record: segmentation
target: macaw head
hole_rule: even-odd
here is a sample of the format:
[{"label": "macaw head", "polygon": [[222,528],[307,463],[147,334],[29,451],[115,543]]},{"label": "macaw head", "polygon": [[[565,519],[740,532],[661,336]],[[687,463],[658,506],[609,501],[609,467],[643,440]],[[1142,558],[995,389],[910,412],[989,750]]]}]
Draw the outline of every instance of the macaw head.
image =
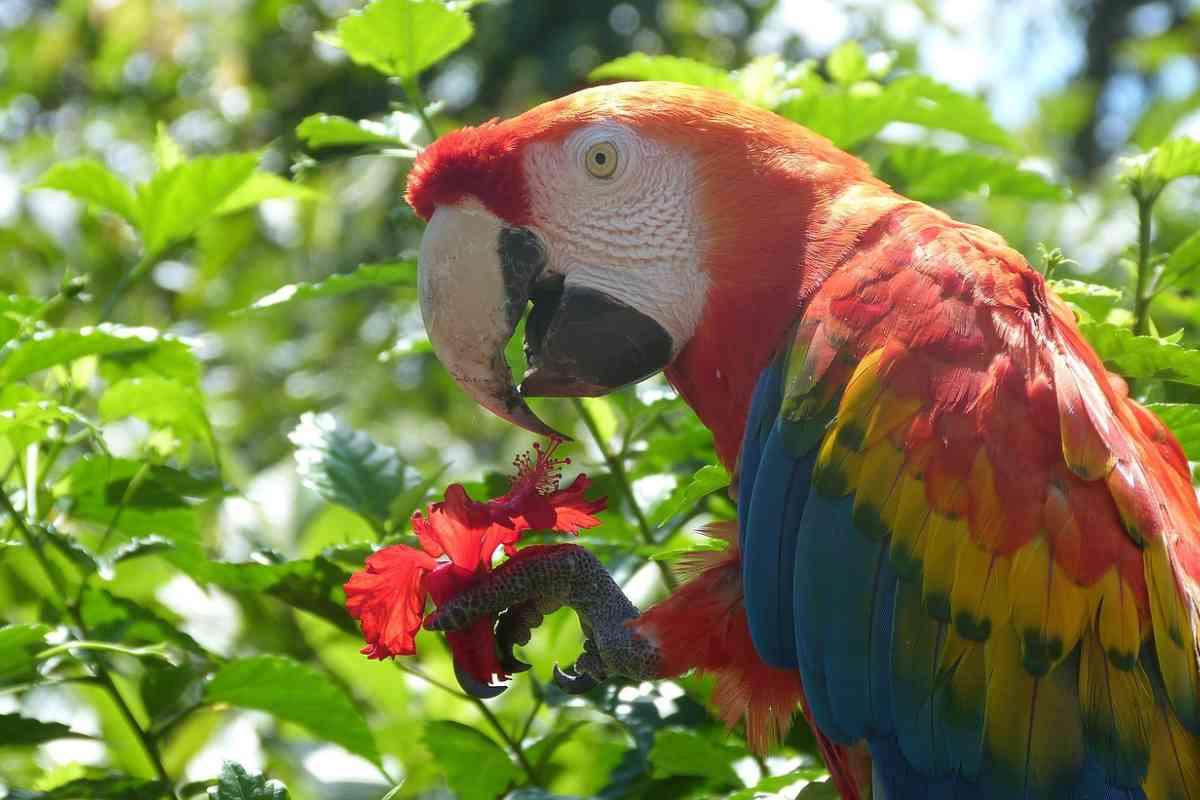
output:
[{"label": "macaw head", "polygon": [[[419,291],[423,318],[435,352],[459,384],[483,407],[536,433],[553,433],[527,406],[525,396],[597,396],[664,370],[696,409],[716,422],[726,404],[743,414],[757,374],[791,322],[803,291],[804,263],[813,262],[817,216],[834,239],[845,233],[829,211],[829,202],[854,185],[872,181],[865,166],[806,129],[720,93],[675,84],[650,82],[595,87],[540,106],[515,118],[450,132],[425,150],[416,161],[408,180],[407,201],[428,224],[419,251]],[[517,389],[503,349],[531,302],[524,340],[530,368]]]}]

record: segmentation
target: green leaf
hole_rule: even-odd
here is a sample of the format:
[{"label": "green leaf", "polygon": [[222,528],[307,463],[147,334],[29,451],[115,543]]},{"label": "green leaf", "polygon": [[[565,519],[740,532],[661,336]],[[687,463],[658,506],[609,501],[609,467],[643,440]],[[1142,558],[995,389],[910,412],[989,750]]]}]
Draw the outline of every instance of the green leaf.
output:
[{"label": "green leaf", "polygon": [[858,42],[852,40],[848,40],[836,48],[829,56],[826,62],[826,67],[831,78],[838,84],[849,85],[867,79],[869,75],[866,56]]},{"label": "green leaf", "polygon": [[655,80],[670,81],[712,88],[738,95],[738,85],[727,72],[704,63],[681,57],[661,55],[650,55],[638,52],[618,58],[597,67],[589,73],[588,78],[591,82],[619,80]]},{"label": "green leaf", "polygon": [[729,485],[731,478],[724,468],[718,465],[707,465],[696,471],[690,480],[677,486],[672,492],[652,513],[649,522],[655,526],[660,526],[677,514],[692,507],[707,495]]},{"label": "green leaf", "polygon": [[1134,334],[1130,329],[1102,322],[1089,322],[1080,325],[1081,330],[1103,360],[1106,367],[1128,378],[1157,379],[1200,386],[1200,351],[1187,348],[1158,337]]},{"label": "green leaf", "polygon": [[0,714],[0,747],[11,746],[30,746],[65,738],[79,738],[88,739],[93,737],[73,731],[69,726],[56,722],[46,722],[21,716],[16,713]]},{"label": "green leaf", "polygon": [[987,105],[982,100],[959,92],[924,75],[910,75],[899,78],[886,87],[885,94],[894,119],[933,129],[955,132],[974,140],[1005,147],[1013,147],[1013,139],[993,118]]},{"label": "green leaf", "polygon": [[383,147],[411,147],[409,142],[394,135],[388,129],[389,125],[368,120],[355,121],[344,117],[325,114],[313,114],[303,120],[296,128],[297,136],[311,149],[316,150],[332,147],[357,147],[375,145]]},{"label": "green leaf", "polygon": [[45,636],[50,630],[47,625],[31,623],[4,626],[0,628],[0,687],[26,683],[36,681],[39,677],[35,655],[46,647]]},{"label": "green leaf", "polygon": [[218,670],[206,688],[205,701],[211,703],[227,703],[236,706],[264,711],[304,727],[315,736],[334,743],[377,764],[379,755],[370,731],[361,713],[346,693],[326,676],[309,666],[284,657],[264,655],[229,661]]},{"label": "green leaf", "polygon": [[1200,405],[1179,403],[1153,403],[1146,406],[1152,411],[1165,423],[1179,441],[1190,461],[1200,461]]},{"label": "green leaf", "polygon": [[[763,778],[754,786],[725,796],[724,800],[757,800],[765,796],[771,796],[802,781],[809,781],[808,785],[826,780],[830,774],[823,768],[801,768],[783,775],[769,776]],[[832,800],[841,800],[835,793]]]},{"label": "green leaf", "polygon": [[796,795],[796,800],[840,800],[841,794],[837,789],[835,784],[830,780],[823,781],[815,781],[808,784]]},{"label": "green leaf", "polygon": [[72,408],[57,404],[27,384],[13,383],[0,388],[0,437],[6,437],[15,449],[19,450],[46,437],[50,429],[57,425],[68,425],[74,422],[80,422],[95,431],[95,425]]},{"label": "green leaf", "polygon": [[469,40],[474,30],[466,11],[449,8],[437,0],[375,0],[362,9],[353,11],[339,21],[334,35],[326,37],[329,42],[343,48],[353,61],[405,81],[414,79],[422,72],[442,60]]},{"label": "green leaf", "polygon": [[156,126],[156,134],[153,152],[154,161],[158,170],[169,170],[187,161],[185,154],[170,133],[167,125],[159,120]]},{"label": "green leaf", "polygon": [[285,285],[256,301],[249,309],[259,309],[273,307],[297,300],[332,297],[364,289],[400,286],[414,286],[416,279],[416,263],[407,261],[373,264],[362,264],[353,272],[333,275],[318,283],[301,283]]},{"label": "green leaf", "polygon": [[110,357],[128,362],[153,359],[182,375],[198,375],[198,367],[189,345],[181,340],[148,327],[132,327],[105,323],[95,327],[88,327],[77,330],[55,329],[40,332],[29,338],[15,340],[0,348],[0,384],[17,380],[44,369],[61,364],[67,364],[85,356],[97,355]]},{"label": "green leaf", "polygon": [[103,589],[88,587],[80,598],[80,613],[92,638],[112,642],[132,645],[153,644],[166,641],[202,657],[208,657],[207,651],[191,637],[154,612],[128,599],[116,596]]},{"label": "green leaf", "polygon": [[292,199],[300,201],[316,201],[324,196],[319,192],[270,172],[253,172],[249,178],[224,199],[215,209],[214,214],[219,215],[234,213],[257,205],[265,200],[278,199]]},{"label": "green leaf", "polygon": [[203,222],[215,214],[224,202],[251,177],[260,158],[256,153],[199,157],[158,172],[145,184],[139,187],[138,210],[139,225],[148,260],[154,260],[172,245],[189,238]]},{"label": "green leaf", "polygon": [[288,800],[289,794],[285,786],[277,780],[268,780],[261,774],[251,776],[241,765],[231,761],[224,761],[218,781],[216,796],[216,800]]},{"label": "green leaf", "polygon": [[519,778],[519,770],[500,746],[479,731],[457,722],[447,721],[431,721],[425,725],[424,744],[433,756],[437,767],[444,772],[450,788],[461,800],[489,800],[503,795],[508,787]]},{"label": "green leaf", "polygon": [[895,145],[890,148],[885,165],[901,181],[900,191],[914,199],[932,203],[949,200],[970,192],[986,188],[990,196],[1009,196],[1032,200],[1066,200],[1067,191],[1038,173],[1022,169],[1010,161],[969,151],[947,152],[931,147],[916,145]]},{"label": "green leaf", "polygon": [[1153,150],[1146,168],[1148,173],[1165,183],[1180,177],[1200,175],[1200,141],[1188,137],[1169,140]]},{"label": "green leaf", "polygon": [[19,295],[6,295],[0,294],[0,345],[4,344],[20,333],[23,328],[32,323],[33,319],[43,306],[43,302],[35,298]]},{"label": "green leaf", "polygon": [[667,727],[656,734],[649,756],[655,777],[665,777],[677,775],[692,775],[705,777],[723,786],[736,786],[740,784],[732,764],[744,755],[740,749],[712,741],[691,730]]},{"label": "green leaf", "polygon": [[1046,281],[1051,289],[1062,299],[1080,308],[1090,316],[1098,320],[1103,320],[1111,309],[1119,302],[1123,294],[1121,290],[1106,286],[1074,279],[1053,279]]},{"label": "green leaf", "polygon": [[117,773],[105,777],[76,779],[47,791],[11,790],[5,800],[161,800],[169,790],[169,786],[164,782],[147,780]]},{"label": "green leaf", "polygon": [[33,187],[53,189],[65,192],[84,202],[115,213],[132,223],[137,224],[138,216],[136,200],[133,191],[105,166],[93,159],[80,159],[56,164],[44,173]]},{"label": "green leaf", "polygon": [[[195,513],[186,497],[179,493],[170,483],[177,471],[167,467],[147,467],[138,461],[97,455],[89,455],[74,461],[53,487],[53,495],[63,507],[66,519],[75,523],[85,523],[105,531],[111,526],[123,535],[109,542],[115,552],[132,537],[160,536],[177,545],[197,542],[199,533]],[[135,478],[142,482],[131,494],[129,487]]]},{"label": "green leaf", "polygon": [[201,703],[207,675],[205,670],[190,661],[177,665],[165,665],[157,666],[147,663],[140,687],[140,694],[148,715],[155,722],[173,718],[186,709],[193,708]]},{"label": "green leaf", "polygon": [[355,637],[360,635],[358,625],[346,610],[343,586],[350,576],[348,572],[329,558],[322,556],[278,562],[250,562],[238,563],[214,561],[208,558],[199,547],[177,549],[167,556],[170,561],[197,581],[215,584],[232,591],[268,594],[295,608],[314,614]]},{"label": "green leaf", "polygon": [[1169,286],[1184,287],[1200,265],[1200,229],[1183,241],[1172,251],[1164,265],[1159,285],[1164,288]]},{"label": "green leaf", "polygon": [[101,420],[109,422],[129,417],[136,417],[156,427],[167,428],[183,441],[206,441],[216,453],[215,439],[204,408],[203,397],[198,389],[162,377],[141,377],[124,380],[108,388],[99,399],[99,412]]},{"label": "green leaf", "polygon": [[397,498],[420,482],[420,475],[404,463],[394,449],[376,442],[367,433],[344,426],[331,415],[306,413],[288,438],[297,447],[295,454],[299,473],[304,483],[330,502],[339,504],[380,523],[388,519],[390,506]]},{"label": "green leaf", "polygon": [[909,74],[883,87],[866,81],[847,88],[834,87],[821,91],[807,90],[791,96],[775,109],[780,114],[801,123],[829,138],[840,147],[850,148],[875,135],[891,122],[906,122],[933,129],[955,132],[971,139],[1007,147],[1012,146],[1012,139],[992,118],[987,106],[982,101],[958,92],[925,76]]}]

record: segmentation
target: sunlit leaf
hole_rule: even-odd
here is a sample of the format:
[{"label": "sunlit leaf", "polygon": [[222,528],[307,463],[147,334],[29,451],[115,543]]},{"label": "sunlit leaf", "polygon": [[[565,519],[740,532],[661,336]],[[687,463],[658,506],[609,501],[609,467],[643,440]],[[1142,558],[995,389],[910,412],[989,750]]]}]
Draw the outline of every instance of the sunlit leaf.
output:
[{"label": "sunlit leaf", "polygon": [[37,675],[35,655],[46,647],[45,637],[51,628],[41,624],[17,624],[0,627],[0,687],[24,683],[36,679]]},{"label": "sunlit leaf", "polygon": [[960,92],[927,76],[914,74],[902,77],[888,84],[885,91],[886,102],[895,120],[919,125],[931,129],[951,131],[977,141],[1008,147],[1013,146],[1013,138],[993,118],[987,104],[980,99]]},{"label": "sunlit leaf", "polygon": [[33,317],[43,305],[42,301],[35,298],[21,295],[6,295],[0,294],[0,345],[3,345],[19,333],[25,325],[29,324]]},{"label": "sunlit leaf", "polygon": [[132,223],[137,224],[138,216],[136,199],[132,190],[105,166],[93,159],[77,159],[56,164],[44,173],[33,187],[53,189],[65,192],[84,202],[115,213]]},{"label": "sunlit leaf", "polygon": [[1186,287],[1191,283],[1200,264],[1200,231],[1197,231],[1180,243],[1170,254],[1163,268],[1163,272],[1160,281],[1160,286],[1165,287],[1173,286],[1178,287]]},{"label": "sunlit leaf", "polygon": [[397,262],[361,265],[352,272],[334,275],[315,283],[288,284],[257,300],[250,308],[257,309],[273,307],[297,300],[332,297],[363,289],[402,286],[414,286],[416,279],[416,266],[414,262],[403,261]]},{"label": "sunlit leaf", "polygon": [[[164,538],[177,545],[197,541],[199,531],[195,513],[186,498],[166,485],[161,485],[154,481],[154,471],[137,461],[103,456],[86,456],[73,462],[53,487],[54,496],[62,507],[67,523],[90,525],[94,530],[105,531],[111,528],[120,535],[110,538],[107,549],[97,555],[108,556],[132,538],[155,536]],[[131,493],[129,488],[134,479],[140,480],[142,485]]]},{"label": "sunlit leaf", "polygon": [[7,437],[15,449],[21,449],[46,437],[52,427],[61,425],[65,426],[75,423],[81,423],[85,426],[94,429],[94,424],[72,408],[56,403],[26,384],[14,383],[0,388],[0,437]]},{"label": "sunlit leaf", "polygon": [[708,465],[698,470],[689,480],[680,484],[672,492],[651,514],[650,523],[656,526],[661,525],[675,515],[692,507],[706,496],[729,485],[731,479],[727,471],[719,465]]},{"label": "sunlit leaf", "polygon": [[309,148],[315,150],[332,147],[357,147],[373,145],[384,147],[409,147],[410,143],[388,132],[386,124],[363,120],[356,121],[344,117],[326,114],[314,114],[304,119],[296,128],[296,134]]},{"label": "sunlit leaf", "polygon": [[220,772],[216,794],[216,800],[287,800],[290,796],[285,786],[277,780],[269,780],[260,774],[251,775],[240,765],[231,761],[225,761]]},{"label": "sunlit leaf", "polygon": [[1191,349],[1158,337],[1134,334],[1130,329],[1102,322],[1090,322],[1080,325],[1081,330],[1103,360],[1105,366],[1127,377],[1157,379],[1200,386],[1200,350]]},{"label": "sunlit leaf", "polygon": [[98,778],[84,778],[70,781],[47,791],[34,791],[15,789],[8,793],[6,800],[104,800],[161,800],[169,788],[165,782],[148,780],[117,773]]},{"label": "sunlit leaf", "polygon": [[503,795],[506,788],[518,778],[519,772],[505,751],[491,739],[474,729],[457,722],[447,721],[432,721],[425,724],[424,744],[433,755],[438,768],[444,772],[450,787],[461,800],[489,800]]},{"label": "sunlit leaf", "polygon": [[206,688],[205,701],[211,703],[222,703],[264,711],[302,726],[316,737],[333,742],[375,763],[380,761],[373,737],[361,713],[346,693],[327,676],[307,665],[281,656],[261,655],[229,661],[218,670]]},{"label": "sunlit leaf", "polygon": [[350,573],[326,557],[273,561],[266,560],[237,563],[211,560],[199,547],[176,547],[167,555],[170,561],[197,581],[214,584],[231,591],[270,595],[293,607],[318,616],[354,636],[360,635],[358,625],[344,608],[345,598],[342,587]]},{"label": "sunlit leaf", "polygon": [[682,729],[670,728],[658,732],[649,755],[655,776],[663,777],[677,775],[695,775],[705,777],[722,786],[736,786],[740,783],[731,765],[743,755],[740,749],[711,740],[694,731]]},{"label": "sunlit leaf", "polygon": [[309,202],[321,199],[322,194],[316,190],[288,180],[271,172],[254,172],[219,204],[213,213],[219,215],[233,213],[252,207],[266,200],[281,199],[290,199]]},{"label": "sunlit leaf", "polygon": [[100,398],[99,411],[102,420],[108,422],[130,417],[138,418],[156,427],[168,428],[183,441],[205,441],[215,449],[216,445],[204,407],[204,400],[198,389],[165,378],[153,377],[142,377],[124,380],[108,388]]},{"label": "sunlit leaf", "polygon": [[186,156],[182,149],[171,135],[168,126],[161,121],[157,123],[153,152],[154,161],[156,166],[159,170],[169,170],[186,161]]},{"label": "sunlit leaf", "polygon": [[869,73],[866,56],[860,44],[853,40],[849,40],[836,47],[826,60],[826,67],[831,78],[838,84],[849,85],[864,80],[869,77]]},{"label": "sunlit leaf", "polygon": [[420,483],[420,475],[402,461],[394,449],[377,442],[364,432],[355,430],[339,423],[331,414],[308,414],[302,417],[299,425],[288,436],[296,448],[295,457],[302,480],[327,500],[347,507],[378,522],[387,521],[390,506],[400,495]]},{"label": "sunlit leaf", "polygon": [[231,195],[249,179],[259,160],[258,153],[246,153],[199,157],[160,171],[139,188],[137,217],[145,248],[150,259],[159,256],[169,247],[190,237],[204,221],[211,217]]},{"label": "sunlit leaf", "polygon": [[1074,279],[1054,279],[1046,281],[1051,289],[1062,299],[1078,307],[1095,319],[1103,320],[1108,313],[1120,300],[1123,295],[1121,290],[1106,286]]},{"label": "sunlit leaf", "polygon": [[131,645],[154,644],[165,641],[203,657],[208,655],[206,650],[189,635],[155,612],[128,599],[116,596],[104,589],[89,587],[81,595],[79,611],[91,636],[96,639]]},{"label": "sunlit leaf", "polygon": [[98,326],[76,330],[53,329],[40,332],[29,338],[11,341],[0,350],[0,384],[19,379],[52,366],[69,363],[85,356],[96,355],[127,358],[133,360],[164,356],[177,368],[191,373],[197,368],[188,344],[181,340],[148,327],[134,327],[105,323]]},{"label": "sunlit leaf", "polygon": [[990,196],[1009,196],[1032,200],[1062,201],[1067,198],[1067,190],[1038,173],[1020,168],[1016,163],[970,151],[948,152],[932,147],[916,145],[896,145],[889,148],[885,165],[900,181],[899,190],[910,197],[927,202],[943,202],[970,192],[986,189]]},{"label": "sunlit leaf", "polygon": [[73,731],[68,725],[56,722],[46,722],[26,717],[16,713],[0,714],[0,747],[9,746],[30,746],[65,738],[78,738],[87,739],[93,737]]},{"label": "sunlit leaf", "polygon": [[343,48],[354,62],[403,80],[411,80],[456,50],[470,39],[474,28],[466,11],[451,8],[436,0],[375,0],[363,9],[352,11],[339,21],[335,33],[326,38],[332,43]]},{"label": "sunlit leaf", "polygon": [[1200,175],[1200,141],[1189,138],[1178,138],[1166,141],[1153,151],[1147,166],[1147,172],[1165,182],[1186,176]]},{"label": "sunlit leaf", "polygon": [[952,131],[974,140],[1009,147],[1013,140],[994,120],[985,103],[922,75],[909,75],[896,79],[882,88],[866,81],[847,88],[832,87],[825,91],[802,91],[786,99],[775,111],[826,136],[843,148],[852,147],[875,135],[891,122],[906,122],[932,129]]},{"label": "sunlit leaf", "polygon": [[738,93],[737,83],[727,72],[716,67],[686,58],[666,55],[651,55],[639,52],[624,56],[596,67],[588,75],[589,82],[597,82],[619,80],[649,80],[670,81],[712,88],[734,94]]},{"label": "sunlit leaf", "polygon": [[1168,427],[1180,442],[1189,460],[1200,461],[1200,405],[1181,403],[1153,403],[1148,406]]}]

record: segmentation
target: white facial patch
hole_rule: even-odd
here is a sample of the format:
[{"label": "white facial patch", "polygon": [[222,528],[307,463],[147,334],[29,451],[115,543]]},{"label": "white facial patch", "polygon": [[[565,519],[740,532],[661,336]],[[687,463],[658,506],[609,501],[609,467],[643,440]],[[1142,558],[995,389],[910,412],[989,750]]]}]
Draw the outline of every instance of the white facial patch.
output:
[{"label": "white facial patch", "polygon": [[[550,271],[564,275],[566,284],[584,286],[604,292],[654,319],[671,334],[675,355],[687,343],[701,320],[709,279],[700,266],[701,234],[696,211],[695,169],[691,157],[618,123],[597,123],[580,129],[561,142],[538,142],[527,147],[524,166],[535,224],[530,226],[547,246]],[[592,173],[612,170],[605,178]],[[610,160],[615,152],[615,170]]]}]

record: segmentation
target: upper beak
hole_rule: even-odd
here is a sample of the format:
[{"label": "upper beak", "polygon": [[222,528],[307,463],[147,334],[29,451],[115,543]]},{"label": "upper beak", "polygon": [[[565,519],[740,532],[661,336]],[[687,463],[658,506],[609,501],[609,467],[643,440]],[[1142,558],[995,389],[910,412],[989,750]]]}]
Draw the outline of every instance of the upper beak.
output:
[{"label": "upper beak", "polygon": [[[672,340],[660,323],[598,289],[576,284],[551,270],[543,243],[530,229],[509,226],[478,205],[438,206],[422,238],[419,261],[419,292],[423,319],[435,353],[462,388],[486,409],[532,432],[564,438],[536,416],[525,401],[525,396],[596,396],[644,378],[665,367],[672,356]],[[534,306],[526,325],[525,349],[531,367],[518,391],[503,352],[530,299]]]}]

